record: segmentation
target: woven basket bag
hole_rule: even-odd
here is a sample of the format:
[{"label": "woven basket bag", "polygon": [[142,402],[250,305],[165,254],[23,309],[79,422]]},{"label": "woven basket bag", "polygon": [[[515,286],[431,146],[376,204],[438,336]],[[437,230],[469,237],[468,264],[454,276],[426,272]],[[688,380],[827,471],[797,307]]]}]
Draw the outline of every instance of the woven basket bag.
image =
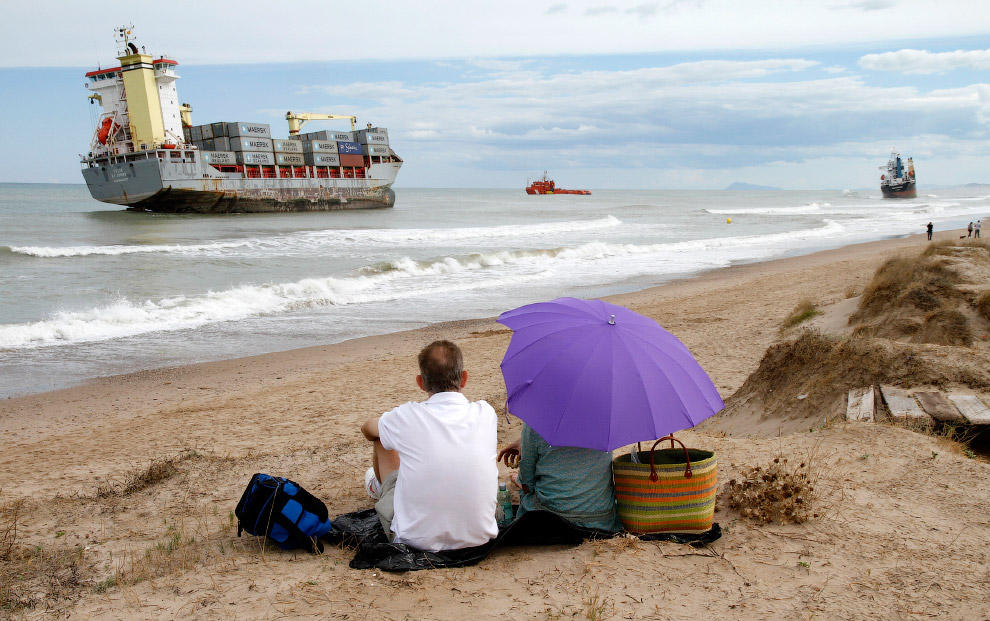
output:
[{"label": "woven basket bag", "polygon": [[[715,452],[696,449],[687,449],[678,439],[668,436],[656,441],[651,451],[637,451],[637,458],[641,463],[634,463],[630,453],[614,458],[612,465],[618,515],[627,532],[640,534],[669,532],[673,533],[702,534],[712,529],[717,488],[717,457]],[[671,448],[656,450],[657,445],[664,440],[671,440]],[[675,441],[681,445],[679,449],[673,448]]]}]

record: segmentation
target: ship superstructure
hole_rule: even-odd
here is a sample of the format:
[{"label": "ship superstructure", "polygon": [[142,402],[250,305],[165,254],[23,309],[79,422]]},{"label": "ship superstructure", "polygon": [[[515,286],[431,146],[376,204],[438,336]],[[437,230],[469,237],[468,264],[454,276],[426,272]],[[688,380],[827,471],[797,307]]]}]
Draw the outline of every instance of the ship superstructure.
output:
[{"label": "ship superstructure", "polygon": [[879,170],[884,171],[881,175],[881,190],[884,198],[917,198],[914,164],[912,158],[908,158],[905,162],[900,156],[899,152],[892,148],[890,158],[885,166],[881,166]]},{"label": "ship superstructure", "polygon": [[[86,73],[91,102],[103,107],[91,139],[90,152],[81,158],[83,175],[94,199],[137,209],[162,212],[303,211],[388,207],[395,203],[391,188],[402,162],[389,145],[387,129],[369,126],[356,131],[354,115],[286,114],[290,132],[286,139],[273,139],[270,126],[265,123],[225,121],[193,126],[190,105],[180,104],[176,87],[178,62],[163,55],[156,57],[138,49],[129,26],[117,29],[120,66]],[[331,120],[350,119],[352,131],[299,133],[300,126],[311,120]]]}]

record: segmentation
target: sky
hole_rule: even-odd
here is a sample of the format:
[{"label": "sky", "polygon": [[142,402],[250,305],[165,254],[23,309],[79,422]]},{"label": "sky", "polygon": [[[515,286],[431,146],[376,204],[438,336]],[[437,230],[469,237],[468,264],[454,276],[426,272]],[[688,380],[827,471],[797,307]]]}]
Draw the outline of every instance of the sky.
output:
[{"label": "sky", "polygon": [[[391,146],[405,161],[395,187],[521,188],[546,170],[560,187],[599,189],[722,189],[737,182],[791,189],[855,189],[875,187],[892,147],[915,162],[920,187],[990,182],[990,12],[980,0],[766,0],[759,2],[717,0],[465,1],[292,2],[286,10],[271,2],[76,3],[0,0],[0,79],[5,86],[0,111],[7,148],[0,150],[0,182],[80,183],[79,154],[87,152],[99,110],[87,102],[86,71],[118,65],[114,28],[133,24],[137,45],[179,61],[178,99],[193,106],[193,122],[252,121],[271,124],[275,137],[287,136],[286,111],[357,115],[359,122],[388,128]],[[303,131],[350,128],[343,122],[310,122]]]}]

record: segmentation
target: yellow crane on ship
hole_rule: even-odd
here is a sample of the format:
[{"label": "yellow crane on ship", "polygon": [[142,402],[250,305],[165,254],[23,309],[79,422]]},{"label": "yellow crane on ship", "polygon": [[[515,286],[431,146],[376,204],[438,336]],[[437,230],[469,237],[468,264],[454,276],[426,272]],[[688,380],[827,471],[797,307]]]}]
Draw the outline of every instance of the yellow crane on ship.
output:
[{"label": "yellow crane on ship", "polygon": [[311,120],[350,120],[352,132],[356,127],[357,116],[347,115],[322,114],[314,113],[295,113],[288,111],[285,117],[288,122],[289,132],[290,138],[297,137],[300,131],[301,127]]}]

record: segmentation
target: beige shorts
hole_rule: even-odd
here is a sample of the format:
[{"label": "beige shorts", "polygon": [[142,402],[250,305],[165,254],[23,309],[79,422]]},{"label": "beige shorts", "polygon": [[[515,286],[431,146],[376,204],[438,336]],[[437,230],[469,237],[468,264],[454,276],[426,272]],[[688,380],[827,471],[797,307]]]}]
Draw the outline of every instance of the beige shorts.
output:
[{"label": "beige shorts", "polygon": [[390,543],[394,540],[394,534],[391,529],[391,524],[394,517],[394,495],[398,474],[398,470],[394,470],[388,475],[382,483],[380,499],[374,504],[384,531]]}]

